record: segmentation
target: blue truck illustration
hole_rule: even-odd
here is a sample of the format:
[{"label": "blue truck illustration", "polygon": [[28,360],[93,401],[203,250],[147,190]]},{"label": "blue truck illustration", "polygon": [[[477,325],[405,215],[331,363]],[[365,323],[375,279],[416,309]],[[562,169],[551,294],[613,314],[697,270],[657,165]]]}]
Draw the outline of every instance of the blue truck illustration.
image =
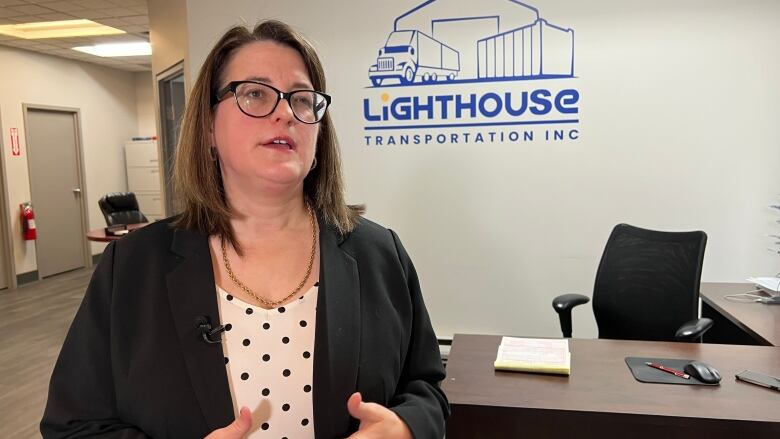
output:
[{"label": "blue truck illustration", "polygon": [[456,5],[454,0],[427,0],[396,18],[391,32],[384,46],[380,48],[376,63],[369,68],[368,75],[373,86],[411,85],[417,83],[470,82],[484,82],[508,80],[574,77],[574,29],[554,25],[541,17],[538,9],[519,0],[485,0],[478,2],[461,2]]},{"label": "blue truck illustration", "polygon": [[403,84],[410,84],[416,81],[426,83],[454,80],[460,70],[460,55],[456,50],[418,30],[401,30],[391,32],[385,44],[379,51],[377,62],[369,68],[369,78],[374,86],[380,86],[386,79],[397,79]]}]

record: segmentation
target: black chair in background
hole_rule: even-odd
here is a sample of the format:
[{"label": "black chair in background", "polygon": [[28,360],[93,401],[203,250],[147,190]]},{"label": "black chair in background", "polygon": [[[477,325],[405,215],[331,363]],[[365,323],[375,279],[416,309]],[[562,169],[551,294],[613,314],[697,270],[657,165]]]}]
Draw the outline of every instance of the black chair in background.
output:
[{"label": "black chair in background", "polygon": [[[681,232],[664,232],[643,229],[620,223],[613,230],[606,245],[597,271],[593,295],[593,310],[599,332],[599,338],[662,341],[699,341],[703,334],[714,324],[710,318],[698,319],[699,287],[707,236],[703,231]],[[571,311],[575,306],[589,302],[589,297],[578,294],[564,294],[553,299],[553,307],[559,316],[563,337],[571,337],[572,331]]]},{"label": "black chair in background", "polygon": [[101,210],[105,218],[107,225],[143,223],[148,222],[148,219],[140,212],[138,203],[134,193],[130,192],[117,192],[110,193],[102,197],[98,202]]}]

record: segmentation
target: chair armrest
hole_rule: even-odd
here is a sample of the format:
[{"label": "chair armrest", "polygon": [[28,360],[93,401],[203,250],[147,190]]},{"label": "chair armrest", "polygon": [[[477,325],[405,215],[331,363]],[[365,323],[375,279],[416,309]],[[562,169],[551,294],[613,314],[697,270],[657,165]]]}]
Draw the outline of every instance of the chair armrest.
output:
[{"label": "chair armrest", "polygon": [[567,338],[571,337],[572,329],[571,310],[576,306],[589,302],[589,297],[579,294],[562,294],[553,299],[552,305],[555,311],[558,313],[560,322],[561,329],[563,336]]},{"label": "chair armrest", "polygon": [[590,302],[590,298],[584,295],[578,294],[564,294],[556,297],[553,301],[553,307],[555,311],[559,313],[563,311],[569,311],[576,306]]},{"label": "chair armrest", "polygon": [[676,340],[679,341],[688,342],[699,341],[704,333],[711,328],[713,324],[713,320],[708,318],[693,319],[685,323],[676,331],[675,336]]}]

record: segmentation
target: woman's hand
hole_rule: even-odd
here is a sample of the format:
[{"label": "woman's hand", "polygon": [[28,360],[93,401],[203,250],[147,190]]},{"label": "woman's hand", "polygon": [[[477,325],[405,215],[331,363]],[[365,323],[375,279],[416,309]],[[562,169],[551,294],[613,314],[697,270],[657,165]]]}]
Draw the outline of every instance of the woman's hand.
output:
[{"label": "woman's hand", "polygon": [[378,438],[401,439],[413,439],[411,432],[406,424],[392,411],[378,404],[362,402],[362,398],[361,393],[357,392],[352,394],[347,403],[349,414],[360,421],[359,430],[347,439],[365,439]]},{"label": "woman's hand", "polygon": [[215,430],[203,439],[243,439],[249,431],[252,424],[252,419],[250,410],[246,407],[242,407],[240,410],[239,415],[232,423],[225,427]]}]

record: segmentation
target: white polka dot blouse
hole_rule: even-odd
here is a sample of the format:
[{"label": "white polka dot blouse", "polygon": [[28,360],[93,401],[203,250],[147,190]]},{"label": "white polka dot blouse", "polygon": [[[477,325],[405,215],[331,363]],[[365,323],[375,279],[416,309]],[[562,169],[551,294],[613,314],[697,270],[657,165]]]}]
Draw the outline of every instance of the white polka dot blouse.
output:
[{"label": "white polka dot blouse", "polygon": [[251,432],[247,437],[251,439],[268,438],[314,438],[312,393],[314,338],[318,284],[292,302],[274,309],[269,310],[244,302],[217,286],[220,320],[225,327],[222,345],[233,404],[237,417],[239,408],[246,405],[252,411],[253,423]]}]

